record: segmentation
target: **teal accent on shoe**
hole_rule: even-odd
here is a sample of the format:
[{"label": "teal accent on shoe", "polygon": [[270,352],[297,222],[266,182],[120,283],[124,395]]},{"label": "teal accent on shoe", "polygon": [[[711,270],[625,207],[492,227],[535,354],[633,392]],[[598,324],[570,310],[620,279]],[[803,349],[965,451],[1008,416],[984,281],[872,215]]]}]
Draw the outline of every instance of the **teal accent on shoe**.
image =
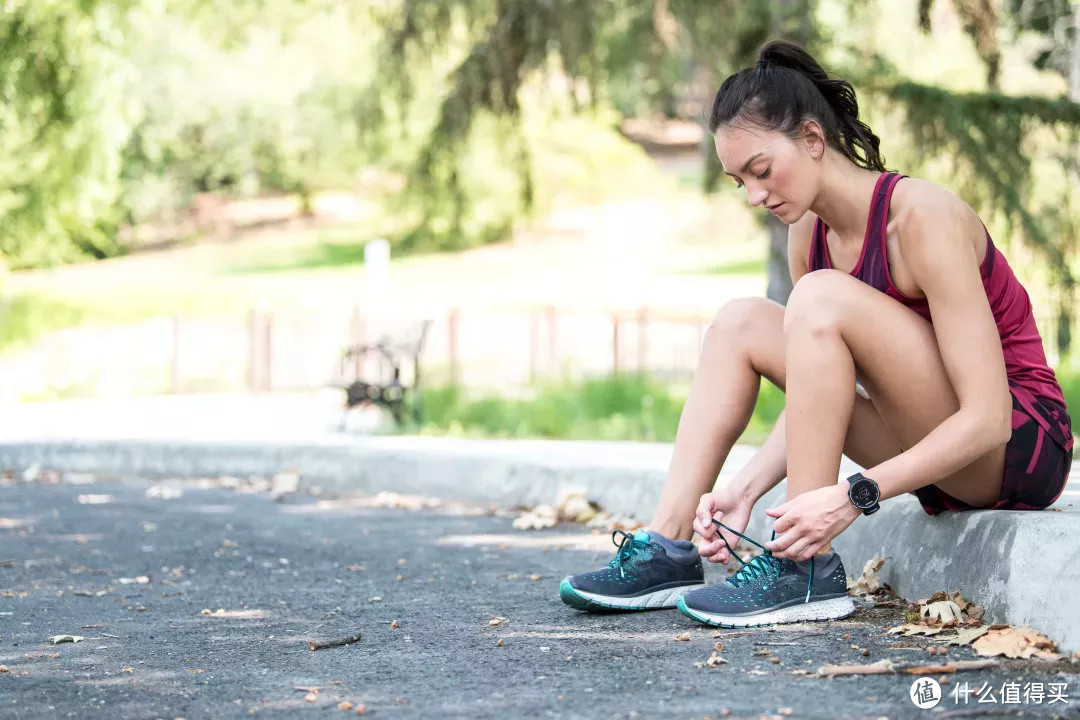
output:
[{"label": "teal accent on shoe", "polygon": [[570,583],[568,579],[564,579],[560,584],[560,597],[566,604],[577,609],[584,610],[599,610],[635,611],[647,609],[643,607],[632,607],[618,606],[598,601],[580,594]]},{"label": "teal accent on shoe", "polygon": [[602,610],[606,611],[627,612],[664,609],[666,608],[650,608],[643,606],[625,606],[606,603],[587,597],[578,592],[570,583],[567,578],[560,582],[560,596],[564,603],[577,609],[589,611]]},{"label": "teal accent on shoe", "polygon": [[696,613],[687,607],[682,596],[677,601],[676,607],[681,613],[700,623],[716,627],[736,627],[733,625],[727,625],[710,620]]}]

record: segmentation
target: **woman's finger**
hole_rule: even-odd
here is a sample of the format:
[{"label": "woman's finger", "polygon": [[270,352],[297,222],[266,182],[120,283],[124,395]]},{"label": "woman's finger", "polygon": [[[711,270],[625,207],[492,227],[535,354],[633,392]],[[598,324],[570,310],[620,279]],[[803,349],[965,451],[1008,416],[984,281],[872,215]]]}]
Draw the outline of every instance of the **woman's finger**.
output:
[{"label": "woman's finger", "polygon": [[785,552],[784,556],[793,561],[798,562],[805,560],[812,556],[816,550],[816,542],[805,538],[803,538],[792,544]]}]

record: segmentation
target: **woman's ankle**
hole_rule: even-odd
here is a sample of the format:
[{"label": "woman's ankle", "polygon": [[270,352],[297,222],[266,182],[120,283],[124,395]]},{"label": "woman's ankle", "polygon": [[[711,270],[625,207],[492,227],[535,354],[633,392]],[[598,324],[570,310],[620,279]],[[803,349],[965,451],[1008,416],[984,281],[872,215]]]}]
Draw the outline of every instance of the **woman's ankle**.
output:
[{"label": "woman's ankle", "polygon": [[651,531],[659,533],[670,540],[683,540],[690,541],[694,533],[692,522],[684,523],[680,523],[676,521],[656,519],[646,527]]}]

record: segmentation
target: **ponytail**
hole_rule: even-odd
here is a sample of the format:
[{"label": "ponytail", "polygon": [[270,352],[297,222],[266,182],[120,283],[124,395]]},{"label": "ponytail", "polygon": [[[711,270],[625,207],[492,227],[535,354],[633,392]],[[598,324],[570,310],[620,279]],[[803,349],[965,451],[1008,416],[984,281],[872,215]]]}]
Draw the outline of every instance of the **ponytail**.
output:
[{"label": "ponytail", "polygon": [[884,159],[880,153],[880,140],[858,116],[858,105],[853,86],[843,79],[831,78],[810,54],[795,44],[780,40],[767,43],[761,50],[755,67],[741,70],[726,79],[715,96],[708,124],[710,132],[715,133],[721,126],[744,122],[771,130],[782,132],[792,138],[797,137],[803,121],[810,118],[817,120],[824,131],[826,143],[857,165],[870,170],[885,171]]}]

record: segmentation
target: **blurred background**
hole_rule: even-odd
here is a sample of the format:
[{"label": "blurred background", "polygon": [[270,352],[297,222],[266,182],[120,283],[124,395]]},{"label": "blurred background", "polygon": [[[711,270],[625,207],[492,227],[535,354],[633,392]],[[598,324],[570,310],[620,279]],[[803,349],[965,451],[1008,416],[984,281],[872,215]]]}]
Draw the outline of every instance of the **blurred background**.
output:
[{"label": "blurred background", "polygon": [[[787,299],[786,226],[750,208],[720,169],[701,121],[722,78],[749,63],[770,36],[796,40],[856,86],[862,113],[880,137],[889,168],[938,182],[976,208],[1031,295],[1048,354],[1073,408],[1080,399],[1074,286],[1080,267],[1080,5],[1074,0],[206,0],[9,0],[0,13],[0,413],[5,434],[74,427],[137,431],[157,422],[191,423],[207,430],[411,433],[476,436],[671,441],[706,327],[724,301],[749,294]],[[745,440],[763,439],[783,404],[782,393],[766,383]]]}]

